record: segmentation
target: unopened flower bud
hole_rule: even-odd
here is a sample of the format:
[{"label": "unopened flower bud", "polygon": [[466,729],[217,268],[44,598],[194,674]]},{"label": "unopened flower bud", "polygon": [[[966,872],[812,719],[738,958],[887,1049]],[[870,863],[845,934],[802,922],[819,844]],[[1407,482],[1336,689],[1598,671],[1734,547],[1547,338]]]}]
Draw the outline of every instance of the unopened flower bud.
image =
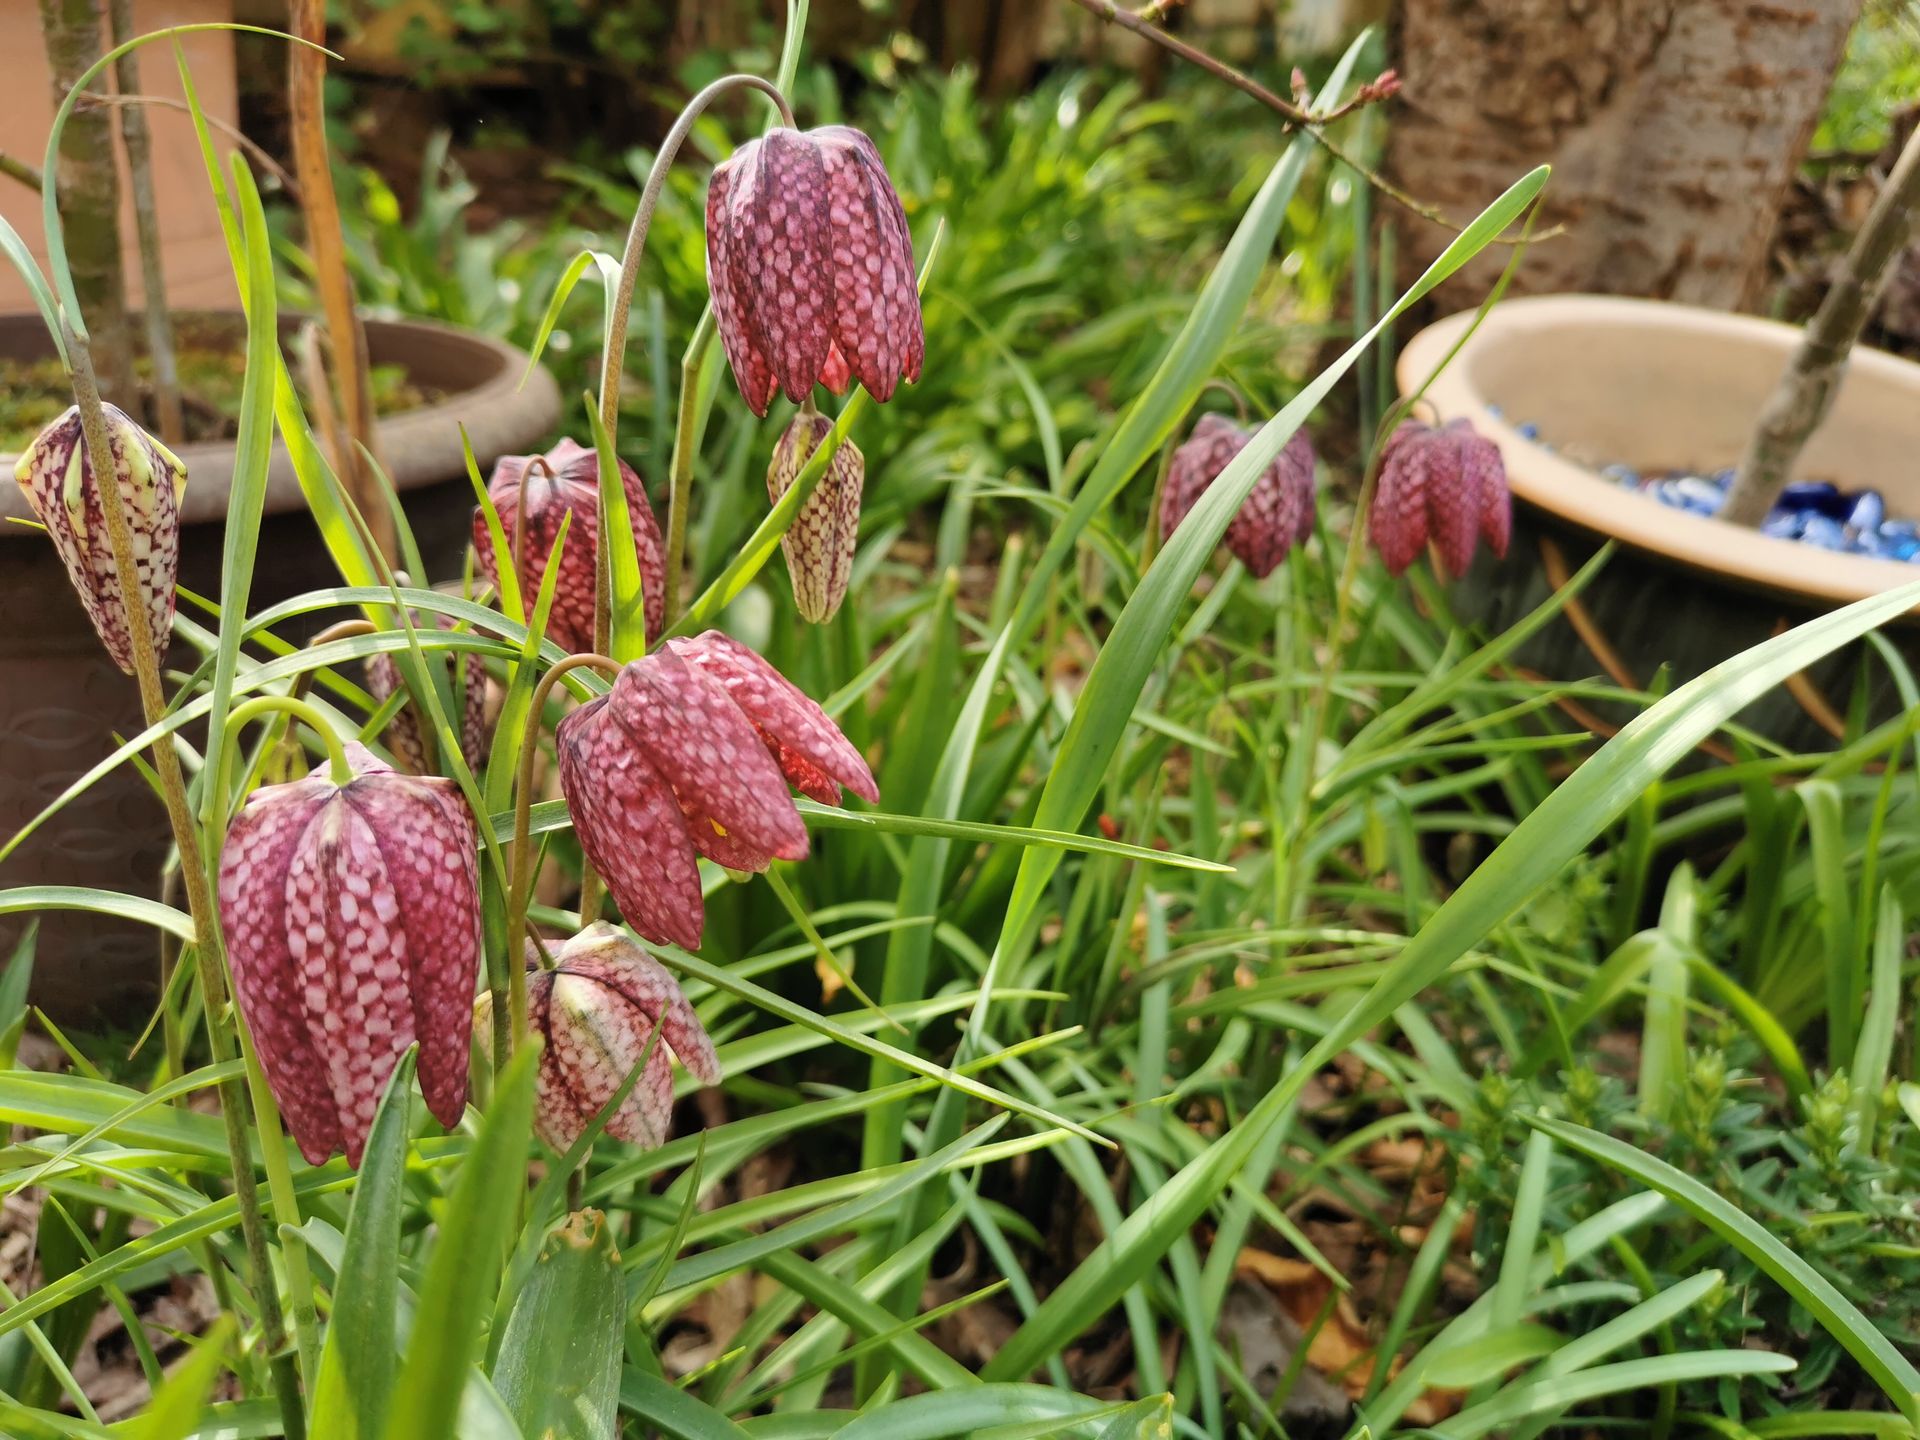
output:
[{"label": "unopened flower bud", "polygon": [[[857,540],[864,475],[864,456],[850,438],[843,440],[828,464],[828,468],[782,538],[797,610],[806,621],[825,624],[839,609],[849,584]],[[833,422],[822,414],[805,412],[797,415],[777,442],[767,474],[769,499],[777,503],[791,487],[813,453],[833,430]]]}]

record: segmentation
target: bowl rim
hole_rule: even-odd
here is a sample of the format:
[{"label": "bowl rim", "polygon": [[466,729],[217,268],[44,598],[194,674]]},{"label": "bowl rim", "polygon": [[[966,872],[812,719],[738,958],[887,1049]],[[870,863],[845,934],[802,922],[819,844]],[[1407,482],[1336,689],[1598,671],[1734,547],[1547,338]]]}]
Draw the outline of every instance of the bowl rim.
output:
[{"label": "bowl rim", "polygon": [[[1495,401],[1472,382],[1469,355],[1501,340],[1570,322],[1672,332],[1678,328],[1765,347],[1785,361],[1802,334],[1798,327],[1758,317],[1730,314],[1669,302],[1624,297],[1568,294],[1502,300],[1424,394],[1442,420],[1466,418],[1501,450],[1515,498],[1583,529],[1691,570],[1763,592],[1814,602],[1821,608],[1854,602],[1920,580],[1920,566],[1828,550],[1669,507],[1650,497],[1628,493],[1609,479],[1530,440],[1487,406]],[[1459,341],[1476,314],[1471,310],[1443,318],[1411,337],[1398,356],[1395,375],[1402,395],[1410,394]],[[1920,416],[1920,365],[1866,346],[1856,346],[1850,364],[1910,389]]]}]

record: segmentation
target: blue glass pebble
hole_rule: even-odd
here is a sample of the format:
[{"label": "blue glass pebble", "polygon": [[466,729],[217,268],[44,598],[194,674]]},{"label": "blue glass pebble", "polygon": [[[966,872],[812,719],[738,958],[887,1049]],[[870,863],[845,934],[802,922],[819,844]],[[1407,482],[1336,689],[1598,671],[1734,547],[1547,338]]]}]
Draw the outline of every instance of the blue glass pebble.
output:
[{"label": "blue glass pebble", "polygon": [[1776,538],[1799,539],[1805,529],[1807,518],[1805,512],[1789,511],[1775,508],[1761,525],[1762,533]]},{"label": "blue glass pebble", "polygon": [[1920,561],[1920,539],[1906,538],[1891,542],[1887,553],[1894,559],[1910,562]]},{"label": "blue glass pebble", "polygon": [[1680,498],[1680,502],[1690,509],[1708,515],[1716,513],[1725,500],[1724,492],[1710,480],[1696,476],[1688,476],[1673,482],[1674,487]]},{"label": "blue glass pebble", "polygon": [[1495,418],[1503,418],[1504,412],[1503,407],[1496,403],[1489,402],[1486,407],[1488,414]]},{"label": "blue glass pebble", "polygon": [[1736,473],[1735,469],[1730,467],[1717,470],[1711,478],[1714,484],[1724,490],[1732,483]]},{"label": "blue glass pebble", "polygon": [[1829,481],[1789,483],[1782,491],[1778,503],[1779,507],[1790,510],[1815,512],[1836,520],[1843,519],[1846,512],[1846,502],[1835,485]]},{"label": "blue glass pebble", "polygon": [[1528,421],[1520,424],[1517,428],[1518,432],[1522,437],[1531,441],[1537,441],[1540,436],[1540,426],[1535,422]]},{"label": "blue glass pebble", "polygon": [[1846,546],[1846,537],[1844,528],[1839,521],[1823,514],[1813,514],[1808,517],[1801,537],[1802,541],[1828,550],[1843,550]]},{"label": "blue glass pebble", "polygon": [[1885,503],[1881,493],[1869,489],[1859,492],[1854,500],[1846,522],[1852,528],[1864,531],[1877,531],[1885,518]]},{"label": "blue glass pebble", "polygon": [[1600,472],[1604,477],[1625,488],[1638,489],[1642,482],[1639,472],[1631,466],[1617,463],[1604,466]]}]

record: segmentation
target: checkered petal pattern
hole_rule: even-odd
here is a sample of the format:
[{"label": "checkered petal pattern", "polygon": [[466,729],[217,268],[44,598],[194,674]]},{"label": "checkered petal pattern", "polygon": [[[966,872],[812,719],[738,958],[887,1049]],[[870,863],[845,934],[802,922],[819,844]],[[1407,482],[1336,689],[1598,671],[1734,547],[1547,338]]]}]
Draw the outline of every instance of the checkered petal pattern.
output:
[{"label": "checkered petal pattern", "polygon": [[[1304,430],[1296,431],[1274,462],[1263,471],[1223,537],[1231,553],[1259,579],[1271,574],[1292,548],[1310,538],[1313,529],[1315,456]],[[1188,438],[1173,454],[1162,494],[1160,520],[1162,540],[1169,538],[1199,499],[1251,439],[1253,432],[1216,413],[1202,416]]]},{"label": "checkered petal pattern", "polygon": [[718,1084],[722,1072],[711,1040],[672,974],[613,926],[597,922],[571,939],[555,956],[555,969],[531,974],[528,989],[530,1025],[544,1042],[537,1087],[536,1125],[544,1141],[565,1152],[610,1101],[644,1055],[646,1068],[605,1126],[607,1135],[644,1147],[658,1146],[667,1137],[673,1101],[672,1057],[705,1084]]},{"label": "checkered petal pattern", "polygon": [[1457,579],[1470,567],[1478,544],[1483,540],[1496,556],[1505,556],[1511,533],[1511,498],[1499,447],[1478,434],[1464,418],[1440,427],[1404,421],[1387,441],[1369,517],[1369,530],[1389,572],[1398,576],[1432,543],[1443,573]]},{"label": "checkered petal pattern", "polygon": [[[834,453],[827,470],[781,540],[798,613],[810,623],[826,623],[837,613],[848,588],[857,540],[865,466],[862,452],[847,438]],[[777,442],[767,476],[768,498],[775,503],[789,490],[805,464],[833,428],[833,422],[821,414],[798,414]]]},{"label": "checkered petal pattern", "polygon": [[828,126],[804,132],[780,126],[742,146],[714,171],[707,202],[708,273],[716,323],[740,392],[756,415],[764,416],[776,390],[799,404],[818,382],[841,394],[855,378],[879,401],[889,400],[901,379],[918,380],[924,357],[924,335],[910,235],[903,208],[873,141],[847,126]]},{"label": "checkered petal pattern", "polygon": [[556,733],[560,784],[583,848],[630,925],[648,941],[698,948],[704,919],[696,855],[737,871],[764,871],[776,859],[801,860],[809,851],[807,832],[787,788],[790,782],[826,804],[838,801],[842,783],[876,803],[879,793],[865,761],[821,709],[749,648],[712,630],[700,636],[674,641],[622,669],[610,694],[590,701],[562,719]]},{"label": "checkered petal pattern", "polygon": [[[134,651],[125,616],[97,478],[84,443],[77,405],[47,426],[18,458],[15,474],[27,500],[48,533],[89,618],[113,661],[128,674],[134,670]],[[181,500],[186,480],[185,464],[116,406],[103,406],[121,501],[131,529],[141,605],[157,655],[165,657],[176,603]],[[68,481],[78,473],[78,505],[70,509],[66,501]]]},{"label": "checkered petal pattern", "polygon": [[[531,607],[563,519],[571,514],[546,635],[570,653],[592,649],[599,520],[598,462],[596,452],[565,438],[544,456],[505,456],[498,461],[487,488],[510,548],[517,558],[517,572],[525,601]],[[641,571],[647,633],[650,641],[661,631],[665,611],[664,543],[639,473],[623,461],[619,464]],[[473,541],[482,573],[498,585],[498,567],[483,511],[476,508],[473,518]],[[523,487],[525,534],[520,533]]]},{"label": "checkered petal pattern", "polygon": [[235,818],[221,856],[218,895],[237,996],[271,1086],[303,1155],[316,1164],[342,1148],[357,1167],[378,1101],[401,1053],[418,1042],[420,1084],[431,1113],[451,1128],[465,1107],[474,994],[481,953],[481,914],[476,863],[478,835],[465,801],[451,780],[398,774],[352,744],[350,782],[335,786],[324,765],[303,780],[258,790]]}]

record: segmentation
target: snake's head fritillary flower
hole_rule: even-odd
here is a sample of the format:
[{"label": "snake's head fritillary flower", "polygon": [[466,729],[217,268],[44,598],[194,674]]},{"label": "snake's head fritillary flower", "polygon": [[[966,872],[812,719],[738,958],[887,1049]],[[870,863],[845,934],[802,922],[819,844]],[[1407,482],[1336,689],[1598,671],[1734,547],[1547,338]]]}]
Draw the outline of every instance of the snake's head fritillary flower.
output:
[{"label": "snake's head fritillary flower", "polygon": [[[97,478],[84,441],[77,405],[48,425],[18,458],[15,475],[28,501],[47,530],[92,623],[111,658],[124,672],[133,672],[134,659]],[[162,657],[169,643],[176,600],[181,502],[187,473],[180,459],[114,405],[103,405],[122,505],[130,525],[139,579],[137,605],[144,608],[153,643]]]},{"label": "snake's head fritillary flower", "polygon": [[717,631],[674,641],[623,668],[611,692],[579,707],[562,720],[555,733],[559,777],[581,845],[631,926],[649,941],[699,947],[704,914],[696,857],[703,855],[732,871],[765,871],[774,859],[800,860],[808,854],[808,835],[788,790],[789,782],[822,803],[837,803],[842,784],[873,802],[879,795],[869,767],[824,711],[756,653]]},{"label": "snake's head fritillary flower", "polygon": [[[1312,536],[1314,512],[1314,452],[1304,430],[1297,430],[1259,478],[1223,537],[1231,553],[1255,576],[1263,579],[1275,569],[1290,550]],[[1163,541],[1170,536],[1199,499],[1256,433],[1217,413],[1204,415],[1171,459],[1162,496],[1160,522]]]},{"label": "snake's head fritillary flower", "polygon": [[[828,463],[828,469],[782,538],[797,610],[804,620],[822,624],[831,619],[841,605],[849,583],[856,546],[865,469],[863,455],[849,438],[842,442]],[[767,475],[769,499],[777,503],[833,428],[833,422],[821,414],[804,411],[795,417],[777,443]]]},{"label": "snake's head fritillary flower", "polygon": [[[477,651],[466,651],[460,667],[461,705],[460,718],[462,755],[469,769],[477,775],[486,762],[490,736],[487,721],[485,664]],[[385,742],[405,771],[417,775],[430,774],[422,720],[418,707],[410,701],[395,714],[386,729]],[[370,656],[365,665],[367,688],[375,700],[382,703],[403,687],[401,670],[393,653],[383,652]],[[440,630],[451,631],[457,627],[452,615],[435,611],[434,622]],[[412,616],[416,630],[422,622],[417,613]]]},{"label": "snake's head fritillary flower", "polygon": [[476,827],[458,788],[448,779],[399,775],[357,744],[347,746],[352,779],[336,785],[324,764],[304,780],[258,789],[233,820],[220,861],[219,900],[238,999],[275,1097],[303,1154],[314,1164],[343,1149],[357,1167],[380,1096],[401,1054],[418,1042],[420,1085],[432,1113],[449,1128],[459,1121],[467,1096],[469,1043],[481,940]]},{"label": "snake's head fritillary flower", "polygon": [[713,172],[707,203],[708,272],[716,325],[739,389],[755,414],[763,417],[777,389],[798,405],[818,382],[841,394],[856,377],[877,402],[889,400],[901,378],[918,381],[924,355],[924,337],[911,240],[903,208],[873,141],[857,129],[832,125],[804,132],[781,126],[743,145]]},{"label": "snake's head fritillary flower", "polygon": [[1370,533],[1390,574],[1402,574],[1431,541],[1448,576],[1459,578],[1470,565],[1478,542],[1484,540],[1496,556],[1505,557],[1511,532],[1511,500],[1501,451],[1462,418],[1436,428],[1412,419],[1399,425],[1385,446],[1368,522]]},{"label": "snake's head fritillary flower", "polygon": [[717,1084],[722,1076],[712,1041],[673,976],[620,930],[597,922],[573,937],[554,955],[555,969],[537,970],[528,977],[529,1028],[544,1041],[537,1084],[536,1126],[543,1139],[556,1150],[566,1151],[614,1096],[644,1055],[647,1067],[605,1125],[607,1135],[643,1147],[659,1146],[667,1136],[673,1102],[672,1057],[705,1084]]},{"label": "snake's head fritillary flower", "polygon": [[[489,497],[498,513],[510,552],[515,553],[521,590],[531,608],[563,518],[571,515],[546,633],[566,652],[592,649],[599,520],[598,459],[595,451],[564,438],[544,456],[505,456],[498,461],[488,486]],[[639,474],[623,460],[619,465],[641,572],[647,636],[650,642],[663,626],[665,569],[662,536]],[[473,519],[473,539],[482,572],[497,585],[498,567],[483,511],[476,509]]]}]

